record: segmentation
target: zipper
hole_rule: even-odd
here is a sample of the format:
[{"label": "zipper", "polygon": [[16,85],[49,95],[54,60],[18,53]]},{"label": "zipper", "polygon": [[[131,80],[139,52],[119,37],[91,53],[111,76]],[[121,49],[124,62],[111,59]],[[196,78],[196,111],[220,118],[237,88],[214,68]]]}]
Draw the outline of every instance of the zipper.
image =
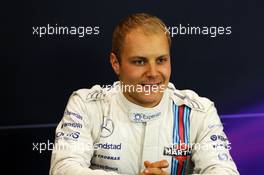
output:
[{"label": "zipper", "polygon": [[143,130],[141,138],[141,144],[142,142],[140,150],[141,149],[140,151],[139,160],[139,162],[138,160],[139,164],[138,166],[139,168],[139,174],[141,171],[142,168],[143,170],[142,164],[143,166],[144,161],[143,163],[144,160],[141,158],[143,158],[143,154],[144,146],[145,136],[147,124],[146,122],[141,123],[143,124]]}]

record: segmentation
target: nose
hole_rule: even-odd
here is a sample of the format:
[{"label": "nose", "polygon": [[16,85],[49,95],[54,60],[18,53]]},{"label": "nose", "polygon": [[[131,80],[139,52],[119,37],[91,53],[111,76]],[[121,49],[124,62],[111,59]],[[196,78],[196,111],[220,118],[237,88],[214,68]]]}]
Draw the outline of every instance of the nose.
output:
[{"label": "nose", "polygon": [[158,75],[158,71],[157,66],[155,63],[149,63],[147,67],[147,70],[146,75],[149,77],[156,77]]}]

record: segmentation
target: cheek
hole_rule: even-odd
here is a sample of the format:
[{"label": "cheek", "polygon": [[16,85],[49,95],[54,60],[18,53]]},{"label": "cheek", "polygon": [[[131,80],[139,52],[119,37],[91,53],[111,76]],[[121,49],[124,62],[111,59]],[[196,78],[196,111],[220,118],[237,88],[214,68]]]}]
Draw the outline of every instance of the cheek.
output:
[{"label": "cheek", "polygon": [[168,67],[166,74],[167,77],[169,78],[171,74],[171,67]]},{"label": "cheek", "polygon": [[171,69],[170,65],[163,67],[162,70],[162,74],[167,78],[169,78],[171,73]]},{"label": "cheek", "polygon": [[121,69],[121,74],[120,74],[123,80],[123,81],[132,82],[137,82],[140,77],[141,73],[140,69],[136,69],[135,67],[126,65],[123,65]]},{"label": "cheek", "polygon": [[166,67],[166,76],[169,77],[170,77],[171,73],[171,66],[170,61]]}]

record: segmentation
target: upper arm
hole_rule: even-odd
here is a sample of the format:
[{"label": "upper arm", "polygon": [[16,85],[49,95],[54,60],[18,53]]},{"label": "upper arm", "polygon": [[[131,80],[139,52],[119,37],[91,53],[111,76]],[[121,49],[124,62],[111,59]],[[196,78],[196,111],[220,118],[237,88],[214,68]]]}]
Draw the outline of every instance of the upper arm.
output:
[{"label": "upper arm", "polygon": [[87,106],[79,95],[73,94],[70,98],[67,105],[62,119],[57,127],[56,131],[55,140],[55,145],[52,154],[51,171],[58,170],[63,168],[63,172],[68,170],[75,166],[88,167],[90,166],[90,161],[93,154],[93,147],[94,137],[92,136],[92,132],[93,124],[91,116],[91,111],[87,111]]},{"label": "upper arm", "polygon": [[223,130],[223,126],[217,113],[216,109],[213,104],[200,120],[199,125],[200,125],[197,134],[196,144],[194,148],[192,156],[192,160],[195,164],[194,171],[197,173],[207,173],[230,174],[228,173],[235,174],[239,174],[229,152],[231,148],[230,142],[228,140],[226,135]]}]

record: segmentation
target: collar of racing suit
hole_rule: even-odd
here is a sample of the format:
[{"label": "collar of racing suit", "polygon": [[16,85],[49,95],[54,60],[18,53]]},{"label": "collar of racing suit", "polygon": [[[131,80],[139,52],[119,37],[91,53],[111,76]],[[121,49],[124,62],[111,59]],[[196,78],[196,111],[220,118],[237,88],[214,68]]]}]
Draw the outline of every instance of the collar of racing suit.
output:
[{"label": "collar of racing suit", "polygon": [[[204,112],[206,108],[198,101],[187,95],[188,92],[193,95],[194,94],[187,91],[181,91],[176,89],[172,83],[169,83],[167,88],[165,90],[162,98],[159,104],[156,106],[152,108],[146,108],[135,104],[129,101],[123,94],[120,87],[120,81],[116,81],[111,88],[105,91],[103,96],[99,96],[97,97],[102,97],[106,103],[106,104],[110,104],[109,102],[111,101],[111,97],[114,93],[116,96],[117,102],[120,106],[122,110],[127,113],[130,121],[138,123],[144,123],[160,118],[165,109],[167,109],[168,105],[170,105],[171,100],[178,106],[185,105],[193,109]],[[103,116],[109,116],[111,110],[111,106],[105,105],[103,110],[104,112]],[[102,91],[102,88],[99,88],[100,92]],[[212,103],[208,104],[209,105]]]},{"label": "collar of racing suit", "polygon": [[159,104],[156,106],[152,108],[148,108],[140,106],[129,101],[120,90],[117,95],[118,95],[117,99],[126,111],[128,114],[129,119],[133,122],[139,123],[143,123],[158,119],[159,118],[162,116],[162,113],[167,105],[169,105],[169,94],[168,90],[165,90],[163,94],[163,96]]}]

